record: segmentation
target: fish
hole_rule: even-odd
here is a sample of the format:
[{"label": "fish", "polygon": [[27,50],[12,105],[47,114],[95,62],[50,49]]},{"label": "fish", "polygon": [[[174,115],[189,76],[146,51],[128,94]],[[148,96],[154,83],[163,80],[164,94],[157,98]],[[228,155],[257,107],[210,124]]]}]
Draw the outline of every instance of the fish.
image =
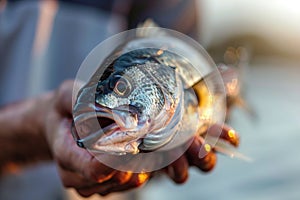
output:
[{"label": "fish", "polygon": [[[211,141],[211,145],[218,143],[211,138],[221,134],[221,132],[212,136],[207,133],[208,128],[213,124],[224,122],[226,107],[226,96],[222,79],[211,58],[206,54],[205,50],[196,48],[191,41],[186,42],[180,33],[169,32],[160,28],[152,22],[147,21],[136,30],[133,37],[116,48],[100,65],[87,83],[79,90],[73,110],[73,120],[72,133],[78,146],[98,152],[103,152],[116,155],[137,154],[144,152],[165,151],[175,148],[188,142],[196,135],[207,137],[207,141]],[[238,144],[238,137],[234,137],[233,144]]]}]

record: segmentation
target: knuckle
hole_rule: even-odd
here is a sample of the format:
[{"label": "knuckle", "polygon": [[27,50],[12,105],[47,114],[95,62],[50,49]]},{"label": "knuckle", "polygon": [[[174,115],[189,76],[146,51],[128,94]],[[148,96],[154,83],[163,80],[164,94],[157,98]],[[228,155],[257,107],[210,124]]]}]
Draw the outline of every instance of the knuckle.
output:
[{"label": "knuckle", "polygon": [[198,168],[204,172],[208,172],[212,170],[213,170],[214,166],[215,168],[217,158],[216,154],[212,152],[211,152],[205,156],[202,160],[203,161],[199,163]]},{"label": "knuckle", "polygon": [[133,187],[138,187],[142,186],[144,182],[140,182],[139,180],[135,180],[132,184]]},{"label": "knuckle", "polygon": [[182,184],[186,182],[188,178],[188,176],[184,176],[180,177],[176,179],[174,179],[174,182],[177,184]]},{"label": "knuckle", "polygon": [[114,174],[115,173],[109,172],[108,172],[100,170],[100,168],[96,168],[92,166],[83,171],[82,174],[89,180],[93,182],[101,183],[110,179],[111,179]]},{"label": "knuckle", "polygon": [[132,188],[139,187],[139,184],[137,180],[135,179],[131,179],[127,184],[129,188]]},{"label": "knuckle", "polygon": [[129,181],[132,175],[132,173],[130,172],[120,172],[116,174],[113,178],[115,183],[119,184],[123,184]]},{"label": "knuckle", "polygon": [[69,181],[69,177],[68,179],[65,174],[62,172],[60,172],[61,181],[64,187],[69,188],[75,186]]},{"label": "knuckle", "polygon": [[104,197],[105,196],[106,196],[111,193],[109,192],[99,192],[98,194]]},{"label": "knuckle", "polygon": [[65,188],[70,188],[75,186],[68,180],[64,179],[63,180],[62,178],[62,183]]},{"label": "knuckle", "polygon": [[80,189],[76,189],[77,193],[81,196],[85,198],[90,197],[92,194]]},{"label": "knuckle", "polygon": [[124,181],[124,180],[121,175],[119,175],[115,177],[114,176],[113,180],[115,184],[121,184],[127,181]]},{"label": "knuckle", "polygon": [[74,81],[72,80],[66,80],[60,85],[59,90],[60,91],[63,93],[64,91],[68,91],[69,89],[73,87],[74,83]]},{"label": "knuckle", "polygon": [[55,155],[55,159],[57,163],[58,166],[62,169],[66,170],[70,170],[69,168],[71,167],[68,167],[72,165],[71,164],[69,160],[67,159],[62,159],[59,155]]},{"label": "knuckle", "polygon": [[102,164],[97,160],[93,157],[90,161],[89,164],[84,168],[89,170],[83,170],[85,171],[88,178],[92,180],[98,182],[96,183],[101,183],[110,179],[113,177],[116,171],[112,169],[107,167]]}]

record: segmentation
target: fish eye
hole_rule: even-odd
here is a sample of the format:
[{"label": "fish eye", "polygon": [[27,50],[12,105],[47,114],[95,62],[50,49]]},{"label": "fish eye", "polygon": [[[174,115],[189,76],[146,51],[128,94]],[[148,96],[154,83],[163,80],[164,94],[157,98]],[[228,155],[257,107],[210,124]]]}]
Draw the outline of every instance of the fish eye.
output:
[{"label": "fish eye", "polygon": [[114,90],[117,94],[122,95],[124,95],[127,89],[127,83],[122,80],[119,80],[116,84]]},{"label": "fish eye", "polygon": [[110,81],[110,87],[116,94],[120,96],[124,96],[128,95],[131,91],[131,85],[127,79],[119,75],[116,75],[113,80]]}]

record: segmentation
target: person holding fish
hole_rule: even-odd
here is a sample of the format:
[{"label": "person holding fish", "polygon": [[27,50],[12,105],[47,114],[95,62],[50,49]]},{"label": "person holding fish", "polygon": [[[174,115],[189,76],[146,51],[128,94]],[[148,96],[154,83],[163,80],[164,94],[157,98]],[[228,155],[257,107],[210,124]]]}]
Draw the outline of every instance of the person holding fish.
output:
[{"label": "person holding fish", "polygon": [[[0,141],[2,149],[0,156],[0,165],[2,174],[8,171],[13,171],[25,165],[48,160],[54,160],[57,164],[59,173],[64,186],[75,188],[79,194],[86,197],[95,194],[106,195],[110,193],[124,191],[141,186],[156,174],[165,173],[176,183],[183,183],[187,180],[189,166],[195,166],[205,172],[210,171],[216,164],[216,148],[214,148],[205,141],[204,137],[197,135],[189,138],[189,143],[178,157],[167,165],[153,170],[120,170],[99,161],[95,155],[85,149],[79,148],[78,143],[82,147],[88,147],[90,141],[76,136],[81,135],[75,130],[71,129],[74,111],[72,100],[74,81],[64,81],[58,88],[46,93],[41,94],[36,97],[3,106],[0,111]],[[136,127],[130,123],[120,126],[121,122],[133,121],[141,113],[146,114],[151,112],[156,105],[158,109],[156,113],[147,115],[153,117],[160,114],[164,107],[166,102],[172,107],[184,108],[186,104],[180,101],[176,101],[177,95],[181,94],[177,86],[172,87],[171,83],[163,87],[153,89],[155,94],[165,100],[150,101],[155,105],[145,110],[138,97],[141,91],[134,96],[140,101],[131,101],[132,110],[128,113],[121,109],[123,104],[116,107],[108,104],[114,101],[104,101],[106,94],[113,94],[123,98],[135,92],[130,87],[137,79],[130,77],[133,73],[129,70],[140,71],[151,76],[149,80],[159,80],[159,75],[167,80],[173,80],[176,84],[183,80],[181,87],[186,92],[196,93],[198,98],[206,94],[198,84],[200,80],[188,82],[184,72],[177,64],[185,62],[177,58],[170,61],[165,59],[175,56],[162,49],[156,49],[155,56],[151,51],[141,55],[137,52],[129,57],[130,62],[120,59],[115,61],[112,66],[114,74],[110,68],[106,73],[106,77],[97,78],[95,86],[99,95],[94,108],[100,119],[99,123],[104,123],[109,113],[119,113],[118,120],[107,125],[114,127],[110,130],[125,130],[126,138]],[[111,3],[105,1],[109,8],[118,13],[128,12],[128,28],[133,28],[137,26],[137,22],[141,22],[150,17],[161,26],[176,29],[192,36],[196,35],[196,13],[194,1],[146,1],[146,3],[139,1],[132,1],[131,7],[122,10],[123,3]],[[129,154],[134,156],[144,152],[150,152],[163,147],[174,139],[176,131],[161,131],[162,127],[156,126],[155,131],[151,123],[152,129],[142,129],[154,134],[139,135],[138,140],[131,140],[126,147],[122,146],[124,141],[115,140],[112,146],[104,146],[111,148],[113,153]],[[239,140],[238,135],[229,127],[222,124],[210,124],[210,136],[216,135],[226,142],[234,146],[238,146]],[[184,12],[177,18],[167,17],[165,13],[171,9],[175,11],[188,10],[189,13]],[[140,117],[138,122],[143,122],[143,127],[147,127],[147,122],[152,121],[146,117]],[[175,109],[173,113],[184,116],[184,110]],[[186,144],[182,143],[171,148],[174,152]],[[165,70],[162,74],[151,70],[158,67]],[[89,108],[85,107],[83,110],[77,109],[78,113],[87,112]],[[132,48],[136,43],[129,43],[125,48]],[[122,75],[115,73],[116,69],[122,69]],[[164,122],[174,120],[173,115]],[[177,123],[171,123],[169,127],[176,127]],[[199,157],[200,151],[204,151],[203,157]],[[174,103],[167,102],[166,90],[169,100]],[[101,136],[101,143],[107,139]],[[155,143],[158,135],[162,137]],[[181,70],[178,77],[176,70]],[[121,144],[118,150],[116,144]],[[125,113],[134,115],[127,115],[123,118]],[[169,76],[172,72],[175,76]],[[164,118],[158,118],[163,122]],[[86,93],[83,89],[81,94]],[[73,123],[77,124],[76,118]],[[81,103],[79,98],[77,104]],[[129,63],[129,67],[124,66]],[[136,69],[131,68],[133,65]]]}]

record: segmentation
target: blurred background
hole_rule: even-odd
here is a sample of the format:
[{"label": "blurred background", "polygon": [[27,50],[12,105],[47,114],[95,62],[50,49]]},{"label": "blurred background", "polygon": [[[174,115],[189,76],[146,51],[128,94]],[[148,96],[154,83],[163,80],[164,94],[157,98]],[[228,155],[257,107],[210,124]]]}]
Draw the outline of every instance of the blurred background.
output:
[{"label": "blurred background", "polygon": [[[241,64],[239,69],[242,87],[242,95],[253,112],[254,116],[242,108],[236,107],[231,112],[229,123],[241,134],[241,143],[239,151],[252,158],[252,163],[220,155],[215,169],[209,175],[192,168],[188,182],[183,185],[176,185],[164,176],[151,180],[146,186],[123,194],[111,195],[106,199],[228,199],[232,200],[249,199],[269,200],[283,199],[296,200],[300,198],[300,145],[300,25],[300,2],[296,0],[277,0],[269,1],[247,0],[227,0],[221,1],[213,0],[183,1],[179,0],[161,1],[145,1],[138,3],[132,1],[102,1],[98,4],[93,1],[85,1],[84,6],[80,0],[64,1],[1,1],[0,6],[0,104],[4,105],[10,102],[35,95],[57,87],[64,79],[74,78],[77,70],[85,57],[93,47],[111,35],[135,26],[151,15],[159,25],[185,32],[199,41],[210,54],[216,63],[227,63],[231,61],[229,54],[241,47],[247,52],[248,58],[247,62]],[[9,174],[0,178],[0,200],[37,199],[80,199],[72,189],[63,189],[53,163],[43,163],[26,169],[21,172]],[[166,10],[177,9],[184,6],[188,13],[195,9],[196,16],[180,17],[181,12],[173,12],[177,16],[169,16]],[[129,5],[135,6],[128,16]],[[94,196],[89,199],[103,199],[100,197]],[[145,12],[139,13],[146,6]],[[189,4],[196,5],[189,8]],[[193,25],[187,26],[192,21]]]}]

